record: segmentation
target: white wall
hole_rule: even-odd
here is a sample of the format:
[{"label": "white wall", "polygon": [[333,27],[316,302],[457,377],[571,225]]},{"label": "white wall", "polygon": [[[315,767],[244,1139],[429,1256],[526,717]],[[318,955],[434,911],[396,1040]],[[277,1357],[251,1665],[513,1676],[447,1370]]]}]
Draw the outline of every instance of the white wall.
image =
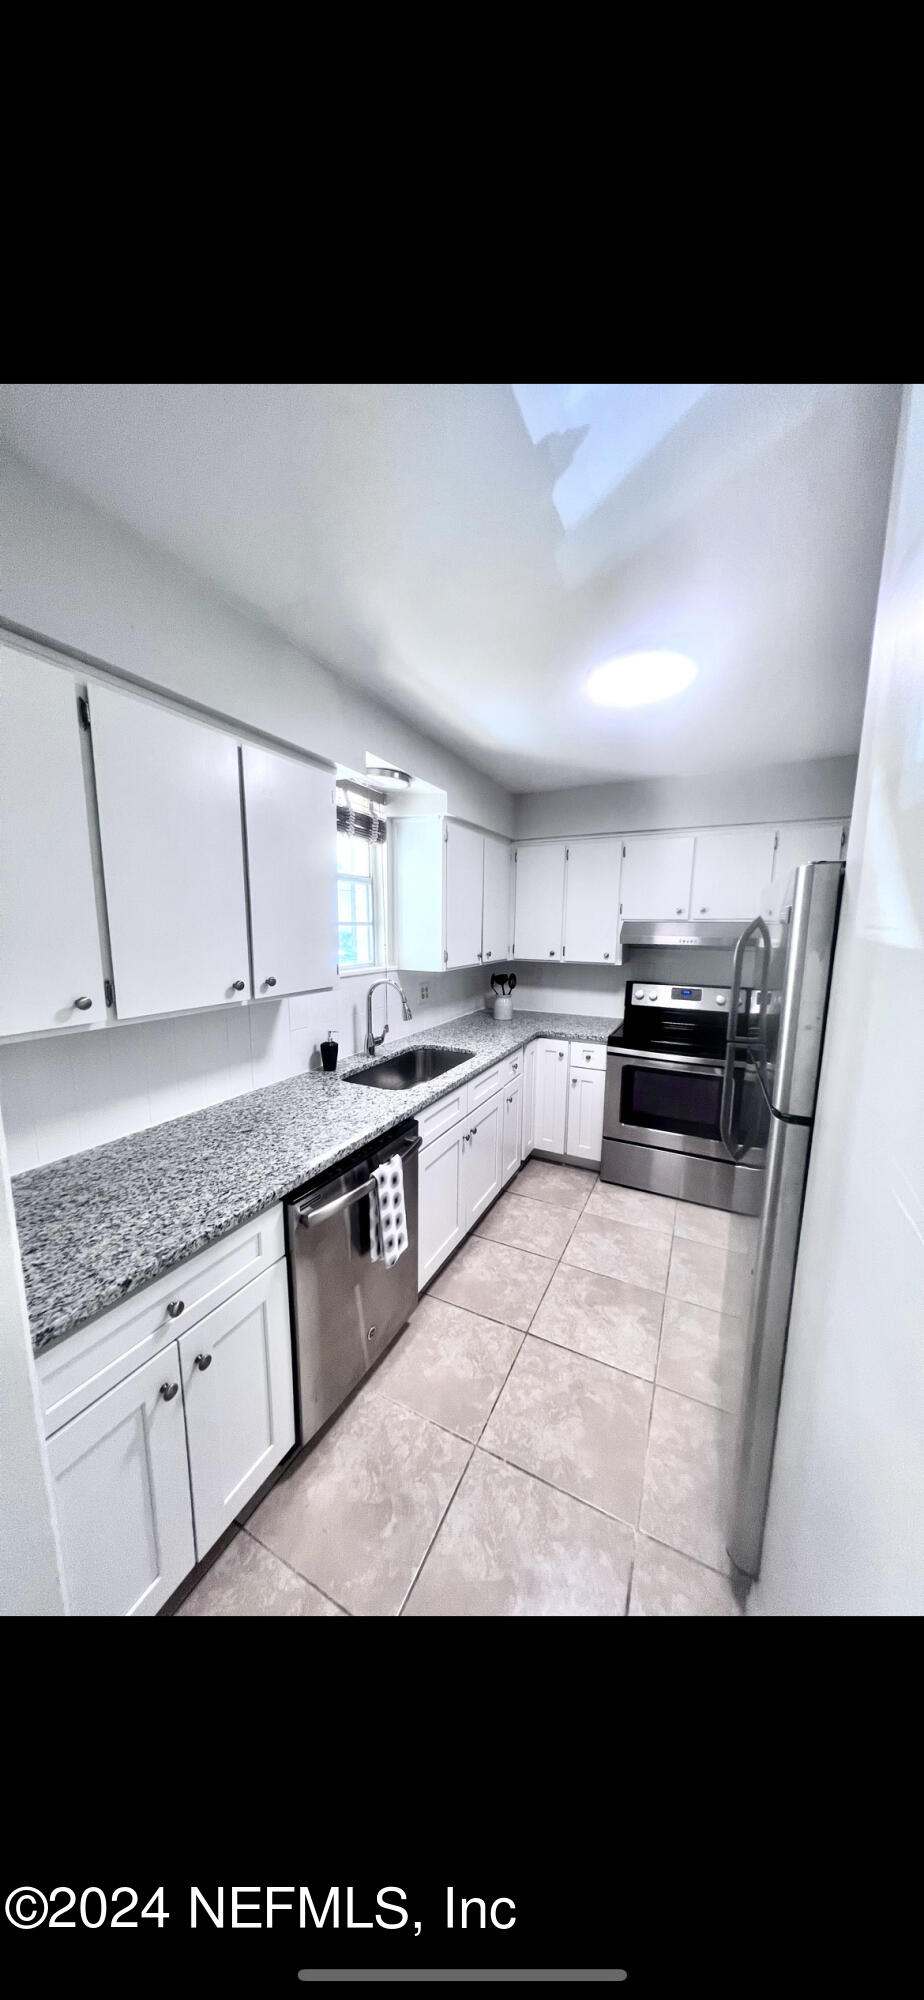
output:
[{"label": "white wall", "polygon": [[906,392],[874,642],[845,888],[793,1306],[761,1576],[747,1609],[764,1614],[903,1615],[924,1613],[924,1069],[920,1028],[924,1018],[924,386]]},{"label": "white wall", "polygon": [[367,749],[447,791],[449,812],[502,833],[512,832],[512,795],[295,647],[247,609],[230,603],[184,566],[94,507],[74,490],[48,480],[15,455],[5,451],[2,461],[3,511],[2,620],[200,704],[232,721],[362,772]]},{"label": "white wall", "polygon": [[777,819],[792,820],[849,816],[856,774],[856,757],[842,756],[707,778],[668,777],[521,794],[515,801],[515,832],[518,838],[637,831],[683,827],[761,823]]}]

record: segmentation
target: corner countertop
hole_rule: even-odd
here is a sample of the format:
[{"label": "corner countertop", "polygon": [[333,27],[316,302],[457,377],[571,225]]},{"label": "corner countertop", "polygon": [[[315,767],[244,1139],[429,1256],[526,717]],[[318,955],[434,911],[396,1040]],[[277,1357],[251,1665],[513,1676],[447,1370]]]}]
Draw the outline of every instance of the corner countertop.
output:
[{"label": "corner countertop", "polygon": [[[37,1352],[57,1342],[398,1124],[417,1115],[440,1096],[536,1038],[605,1042],[618,1017],[521,1012],[504,1024],[482,1011],[388,1043],[375,1058],[350,1058],[335,1074],[311,1071],[20,1174],[12,1182],[33,1344]],[[447,1075],[400,1092],[363,1088],[345,1080],[399,1049],[436,1044],[464,1051],[471,1059]]]}]

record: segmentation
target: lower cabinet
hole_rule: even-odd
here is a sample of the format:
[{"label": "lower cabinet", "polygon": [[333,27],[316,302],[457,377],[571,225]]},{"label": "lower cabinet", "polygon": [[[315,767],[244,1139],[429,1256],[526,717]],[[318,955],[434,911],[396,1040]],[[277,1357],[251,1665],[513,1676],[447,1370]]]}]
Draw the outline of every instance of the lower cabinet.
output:
[{"label": "lower cabinet", "polygon": [[196,1541],[200,1560],[229,1525],[295,1441],[293,1387],[286,1266],[282,1259],[187,1333],[179,1341]]},{"label": "lower cabinet", "polygon": [[494,1199],[500,1189],[503,1140],[503,1091],[499,1091],[471,1114],[463,1160],[463,1185],[466,1202],[466,1227],[469,1228]]},{"label": "lower cabinet", "polygon": [[190,1495],[185,1426],[178,1349],[174,1342],[59,1430],[48,1443],[70,1612],[77,1615],[153,1615],[196,1563]]},{"label": "lower cabinet", "polygon": [[520,1088],[508,1084],[420,1150],[418,1172],[418,1282],[421,1289],[435,1274],[500,1190],[504,1160],[504,1137],[505,1099]]},{"label": "lower cabinet", "polygon": [[522,1086],[518,1081],[510,1091],[504,1091],[504,1104],[502,1138],[501,1183],[505,1184],[519,1167],[521,1159],[523,1092]]},{"label": "lower cabinet", "polygon": [[572,1068],[568,1093],[566,1158],[599,1165],[602,1155],[605,1072],[599,1069],[576,1070]]},{"label": "lower cabinet", "polygon": [[535,1043],[534,1074],[534,1104],[532,1142],[533,1149],[562,1156],[565,1150],[568,1086],[568,1043],[556,1040],[540,1040]]},{"label": "lower cabinet", "polygon": [[[124,1344],[121,1379],[97,1394],[101,1360],[90,1334],[70,1365],[69,1397],[83,1404],[78,1414],[53,1429],[60,1400],[47,1415],[48,1446],[70,1612],[77,1616],[153,1615],[217,1540],[295,1442],[294,1405],[286,1262],[279,1257],[210,1311],[202,1309],[211,1287],[238,1261],[256,1233],[270,1246],[276,1231],[262,1223],[238,1231],[152,1287],[155,1353],[133,1367],[146,1294],[141,1293],[106,1318],[105,1374],[119,1373],[119,1326]],[[62,1366],[58,1349],[39,1359],[40,1384],[54,1357],[57,1374]],[[177,1318],[196,1314],[195,1323],[176,1337]]]}]

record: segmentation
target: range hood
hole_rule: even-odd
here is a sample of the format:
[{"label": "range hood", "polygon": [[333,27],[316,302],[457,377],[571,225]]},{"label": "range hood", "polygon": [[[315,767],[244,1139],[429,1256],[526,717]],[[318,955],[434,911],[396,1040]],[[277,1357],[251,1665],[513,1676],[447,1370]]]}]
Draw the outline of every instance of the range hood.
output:
[{"label": "range hood", "polygon": [[621,927],[620,942],[623,951],[636,947],[660,947],[694,949],[713,949],[728,952],[733,951],[745,923],[730,921],[698,921],[694,919],[673,918],[657,920],[624,920]]}]

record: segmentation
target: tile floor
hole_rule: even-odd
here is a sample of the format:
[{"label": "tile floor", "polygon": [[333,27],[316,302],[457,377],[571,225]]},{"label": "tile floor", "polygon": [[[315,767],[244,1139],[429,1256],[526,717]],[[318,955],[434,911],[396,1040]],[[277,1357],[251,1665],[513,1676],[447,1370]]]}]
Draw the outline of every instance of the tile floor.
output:
[{"label": "tile floor", "polygon": [[277,1484],[176,1615],[739,1615],[723,1533],[734,1405],[742,1362],[744,1308],[757,1224],[712,1210],[600,1183],[589,1171],[530,1160],[431,1284],[407,1329],[308,1457]]}]

